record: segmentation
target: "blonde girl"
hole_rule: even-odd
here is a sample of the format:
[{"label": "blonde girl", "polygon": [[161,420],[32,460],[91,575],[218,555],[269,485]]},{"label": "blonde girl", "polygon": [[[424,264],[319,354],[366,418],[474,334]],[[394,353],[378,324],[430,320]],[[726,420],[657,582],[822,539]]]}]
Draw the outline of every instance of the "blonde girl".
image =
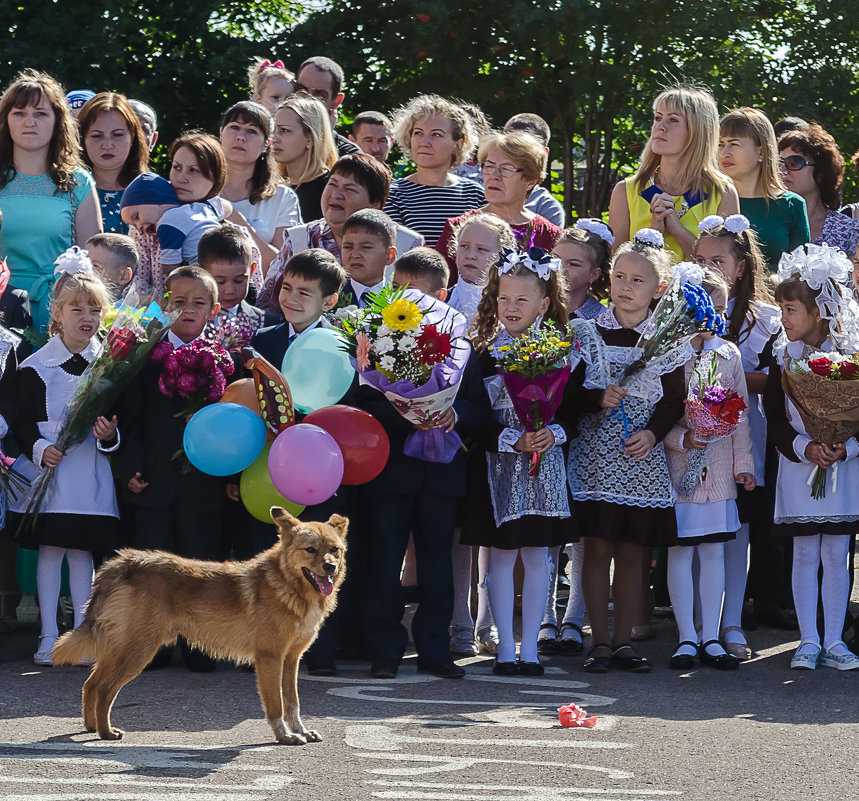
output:
[{"label": "blonde girl", "polygon": [[[51,665],[51,649],[58,636],[56,617],[63,558],[68,564],[75,627],[82,623],[84,606],[90,594],[93,574],[93,554],[104,555],[113,550],[118,511],[108,453],[119,447],[116,417],[97,417],[90,436],[64,453],[55,447],[66,404],[74,392],[86,367],[98,353],[97,331],[110,302],[109,290],[94,272],[85,252],[73,248],[56,261],[61,275],[56,284],[50,324],[51,340],[22,363],[18,375],[18,414],[15,433],[23,455],[18,459],[22,469],[34,476],[42,467],[55,468],[52,489],[33,527],[23,526],[19,545],[38,550],[37,583],[41,622],[39,646],[33,660],[40,665]],[[12,504],[14,523],[19,524],[31,498],[27,491]]]},{"label": "blonde girl", "polygon": [[[646,548],[675,544],[677,527],[673,509],[675,498],[661,441],[682,416],[685,391],[683,366],[692,354],[688,345],[678,348],[639,371],[621,388],[617,383],[625,368],[637,357],[634,347],[651,315],[650,305],[659,298],[669,279],[670,256],[662,247],[662,234],[647,228],[618,248],[611,269],[611,305],[594,320],[574,320],[573,324],[583,358],[570,380],[562,412],[569,420],[581,415],[577,435],[570,444],[567,472],[577,526],[584,536],[583,590],[593,634],[593,645],[583,665],[588,672],[605,672],[612,666],[634,673],[650,671],[650,664],[629,645],[634,618],[641,596],[644,557]],[[614,560],[614,638],[609,633],[609,569]]]},{"label": "blonde girl", "polygon": [[251,100],[261,104],[273,115],[277,109],[295,90],[294,83],[295,77],[293,73],[286,69],[282,61],[278,60],[273,62],[268,59],[254,58],[248,68],[248,77]]},{"label": "blonde girl", "polygon": [[[564,485],[564,460],[561,448],[568,434],[556,418],[538,432],[525,432],[514,411],[503,381],[495,369],[500,348],[525,334],[532,325],[555,325],[565,329],[567,317],[563,274],[556,259],[539,272],[531,251],[522,262],[517,260],[524,254],[504,250],[497,266],[492,267],[479,307],[473,341],[480,356],[481,368],[492,405],[493,424],[483,431],[482,443],[485,453],[475,455],[471,461],[473,481],[469,491],[469,508],[461,542],[466,545],[477,545],[490,548],[489,566],[485,581],[499,637],[494,674],[540,676],[545,671],[538,657],[537,636],[546,601],[548,549],[570,541],[574,538],[567,491]],[[518,555],[526,567],[522,595],[522,634],[518,664],[513,630],[514,596],[513,570]],[[530,477],[528,468],[532,451],[544,454],[537,477]]]},{"label": "blonde girl", "polygon": [[616,237],[615,250],[640,228],[651,227],[664,235],[666,247],[678,260],[691,257],[698,224],[705,216],[716,213],[726,216],[740,211],[738,196],[729,178],[720,172],[717,164],[718,128],[719,115],[713,96],[708,90],[692,86],[674,86],[662,92],[654,102],[651,132],[636,174],[617,184],[612,193],[609,210],[609,224]]}]

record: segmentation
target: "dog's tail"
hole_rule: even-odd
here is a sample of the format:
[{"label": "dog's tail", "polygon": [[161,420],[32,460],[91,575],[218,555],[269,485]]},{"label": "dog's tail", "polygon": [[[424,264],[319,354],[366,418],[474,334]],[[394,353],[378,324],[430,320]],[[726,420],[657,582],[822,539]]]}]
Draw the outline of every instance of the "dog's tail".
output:
[{"label": "dog's tail", "polygon": [[82,626],[66,633],[61,636],[52,649],[52,660],[55,665],[66,664],[72,664],[85,659],[93,659],[96,655],[96,648],[97,644],[91,627],[84,624]]}]

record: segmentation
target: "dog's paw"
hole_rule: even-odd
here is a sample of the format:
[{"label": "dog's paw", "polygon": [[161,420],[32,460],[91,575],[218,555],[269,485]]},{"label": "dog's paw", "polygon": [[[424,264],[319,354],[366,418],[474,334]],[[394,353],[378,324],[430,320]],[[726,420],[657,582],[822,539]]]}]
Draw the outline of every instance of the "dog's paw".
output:
[{"label": "dog's paw", "polygon": [[272,726],[277,742],[281,744],[294,745],[304,745],[308,741],[304,734],[293,732],[288,728],[285,722],[282,719],[272,724]]},{"label": "dog's paw", "polygon": [[311,730],[305,730],[300,733],[306,738],[307,742],[321,742],[323,738],[317,731]]},{"label": "dog's paw", "polygon": [[118,740],[122,739],[124,735],[124,731],[114,728],[109,728],[109,729],[98,732],[100,738],[106,740]]}]

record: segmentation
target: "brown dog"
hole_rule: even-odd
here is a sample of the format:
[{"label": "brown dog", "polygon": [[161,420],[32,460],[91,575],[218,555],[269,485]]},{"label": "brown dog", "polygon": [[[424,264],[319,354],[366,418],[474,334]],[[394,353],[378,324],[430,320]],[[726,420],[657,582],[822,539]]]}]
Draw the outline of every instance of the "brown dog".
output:
[{"label": "brown dog", "polygon": [[83,716],[85,728],[105,739],[121,739],[123,732],[110,726],[110,709],[120,689],[141,673],[162,645],[173,644],[179,634],[212,657],[255,663],[259,695],[278,743],[301,744],[322,739],[318,733],[305,728],[300,718],[297,679],[299,659],[313,641],[325,617],[335,608],[337,591],[344,578],[347,519],[334,514],[326,523],[301,522],[279,506],[270,510],[278,530],[279,542],[249,561],[217,563],[185,559],[166,552],[125,549],[99,569],[82,626],[61,637],[52,651],[55,664],[69,664],[85,658],[96,660],[83,689]]}]

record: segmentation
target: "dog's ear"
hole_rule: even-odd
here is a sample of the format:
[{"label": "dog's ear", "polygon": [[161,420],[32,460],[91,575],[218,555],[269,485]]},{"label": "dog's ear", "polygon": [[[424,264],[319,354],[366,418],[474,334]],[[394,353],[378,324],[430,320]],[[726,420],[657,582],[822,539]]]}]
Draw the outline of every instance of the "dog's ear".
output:
[{"label": "dog's ear", "polygon": [[345,538],[346,536],[349,523],[348,519],[337,514],[333,514],[326,523],[337,530],[340,537]]},{"label": "dog's ear", "polygon": [[289,532],[295,527],[300,525],[300,521],[281,506],[271,506],[270,511],[271,517],[277,528],[278,532],[278,537],[280,537],[285,533]]}]

